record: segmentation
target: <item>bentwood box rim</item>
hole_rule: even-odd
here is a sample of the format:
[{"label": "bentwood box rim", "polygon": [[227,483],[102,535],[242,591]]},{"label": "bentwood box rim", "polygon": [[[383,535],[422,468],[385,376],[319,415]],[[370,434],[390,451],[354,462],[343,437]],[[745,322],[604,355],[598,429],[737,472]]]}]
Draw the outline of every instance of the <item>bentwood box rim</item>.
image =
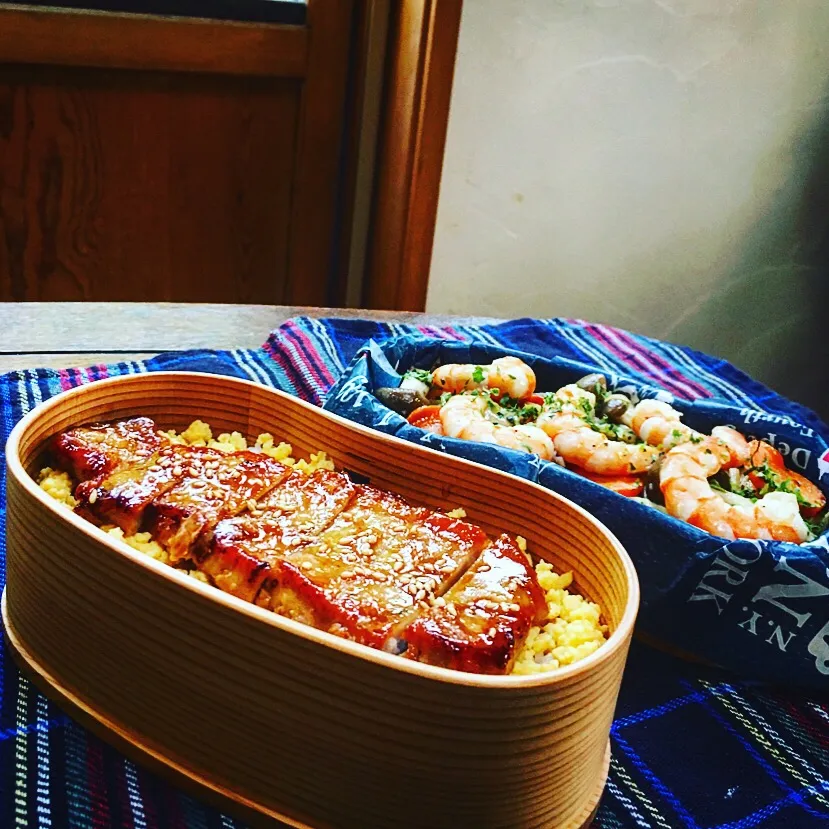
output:
[{"label": "bentwood box rim", "polygon": [[[58,394],[30,410],[15,426],[6,444],[7,473],[47,510],[56,513],[75,529],[158,577],[176,582],[182,589],[193,591],[209,600],[254,618],[262,623],[390,670],[399,671],[442,683],[494,689],[522,689],[552,685],[590,671],[628,645],[638,611],[640,595],[637,575],[632,561],[621,543],[609,529],[585,510],[565,497],[544,487],[522,479],[522,486],[535,488],[550,498],[562,502],[608,538],[623,567],[626,582],[627,598],[622,616],[602,647],[578,662],[547,673],[525,676],[494,676],[461,672],[407,660],[336,636],[281,616],[195,580],[167,565],[137,551],[60,505],[39,486],[22,464],[19,452],[21,440],[33,423],[50,410],[70,406],[73,399],[88,393],[90,384],[85,384]],[[380,444],[403,446],[415,456],[435,458],[435,451],[356,423],[279,390],[239,378],[195,372],[168,371],[121,376],[94,381],[95,387],[141,385],[153,380],[190,380],[211,378],[236,387],[243,393],[252,388],[264,389],[276,399],[282,398],[299,407],[337,423],[351,431],[363,434]],[[513,476],[479,463],[443,454],[440,459],[449,467],[482,469],[489,475],[511,480]]]}]

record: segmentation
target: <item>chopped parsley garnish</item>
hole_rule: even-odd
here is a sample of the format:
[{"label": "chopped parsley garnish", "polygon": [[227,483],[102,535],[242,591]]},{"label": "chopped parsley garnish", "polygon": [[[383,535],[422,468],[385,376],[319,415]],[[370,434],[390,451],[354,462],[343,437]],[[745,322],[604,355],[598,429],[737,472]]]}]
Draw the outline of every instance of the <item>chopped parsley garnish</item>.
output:
[{"label": "chopped parsley garnish", "polygon": [[786,478],[773,469],[768,461],[764,461],[763,463],[750,469],[751,472],[759,476],[764,482],[764,484],[757,494],[761,497],[770,492],[781,492],[795,495],[800,506],[813,507],[815,505],[803,496],[798,486],[790,479]]},{"label": "chopped parsley garnish", "polygon": [[811,518],[804,518],[804,521],[812,535],[816,538],[823,534],[829,527],[829,509],[824,509],[821,513]]},{"label": "chopped parsley garnish", "polygon": [[544,408],[551,413],[556,413],[561,411],[563,406],[562,401],[557,398],[553,392],[544,393]]},{"label": "chopped parsley garnish", "polygon": [[594,413],[594,407],[587,398],[579,398],[578,405],[583,411],[586,415],[592,417]]},{"label": "chopped parsley garnish", "polygon": [[450,392],[445,392],[440,395],[439,401],[439,405],[442,406],[446,404],[446,402],[454,395]]},{"label": "chopped parsley garnish", "polygon": [[485,376],[484,369],[480,366],[476,366],[473,371],[472,376],[472,380],[476,383],[480,383],[484,382]]},{"label": "chopped parsley garnish", "polygon": [[413,368],[405,372],[402,379],[412,378],[426,385],[432,385],[432,373],[425,369]]}]

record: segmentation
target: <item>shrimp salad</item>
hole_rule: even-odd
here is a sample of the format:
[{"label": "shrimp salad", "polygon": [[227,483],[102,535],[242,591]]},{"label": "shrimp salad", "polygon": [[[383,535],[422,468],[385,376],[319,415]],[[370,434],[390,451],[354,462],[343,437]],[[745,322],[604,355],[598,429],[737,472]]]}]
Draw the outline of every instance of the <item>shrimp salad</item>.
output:
[{"label": "shrimp salad", "polygon": [[410,424],[449,437],[488,443],[534,454],[624,496],[635,499],[722,538],[770,539],[799,543],[811,541],[829,526],[826,496],[814,483],[789,468],[775,446],[760,440],[750,440],[729,426],[717,426],[708,435],[682,423],[682,414],[663,400],[645,399],[636,403],[623,393],[610,389],[604,375],[590,374],[553,392],[537,392],[534,370],[517,357],[504,356],[487,365],[446,364],[432,370],[413,369],[404,374],[400,387],[376,390],[382,403],[406,416]]}]

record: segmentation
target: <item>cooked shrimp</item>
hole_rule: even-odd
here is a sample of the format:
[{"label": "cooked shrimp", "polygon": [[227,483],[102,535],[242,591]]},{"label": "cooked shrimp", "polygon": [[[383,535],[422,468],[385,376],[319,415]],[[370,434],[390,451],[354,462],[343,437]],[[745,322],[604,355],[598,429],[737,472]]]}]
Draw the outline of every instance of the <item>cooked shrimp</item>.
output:
[{"label": "cooked shrimp", "polygon": [[606,435],[593,429],[586,420],[595,416],[596,395],[571,383],[555,392],[553,405],[545,404],[535,423],[552,439],[556,452],[567,462],[592,473],[611,476],[647,473],[659,458],[659,450],[645,444],[633,444],[611,439]]},{"label": "cooked shrimp", "polygon": [[494,360],[491,364],[482,366],[471,364],[446,364],[435,369],[432,376],[432,385],[435,389],[457,393],[481,388],[498,389],[501,394],[520,400],[532,395],[535,389],[536,379],[533,370],[518,357],[506,356]]},{"label": "cooked shrimp", "polygon": [[757,491],[761,490],[766,486],[771,486],[777,489],[794,491],[799,502],[801,513],[810,518],[818,514],[826,504],[826,497],[818,487],[802,475],[787,468],[783,456],[775,447],[764,441],[754,440],[748,446],[748,454],[746,464],[749,479]]},{"label": "cooked shrimp", "polygon": [[553,442],[544,431],[532,425],[505,426],[488,420],[486,415],[489,405],[489,398],[484,394],[454,395],[440,408],[440,419],[444,434],[450,437],[495,444],[510,448],[535,454],[546,460],[557,460]]},{"label": "cooked shrimp", "polygon": [[625,421],[642,440],[651,445],[666,449],[685,442],[704,438],[702,434],[681,422],[682,414],[667,403],[654,399],[646,399],[641,401],[628,412]]},{"label": "cooked shrimp", "polygon": [[[715,535],[728,539],[742,538],[771,539],[801,543],[809,537],[808,529],[800,515],[796,497],[792,494],[780,492],[769,493],[756,502],[741,497],[728,494],[729,501],[711,488],[708,479],[720,470],[740,463],[742,448],[733,435],[740,435],[725,426],[712,430],[719,435],[705,438],[699,442],[687,442],[674,447],[666,455],[660,468],[660,486],[665,499],[665,506],[669,514]],[[730,447],[722,438],[729,440]]]},{"label": "cooked shrimp", "polygon": [[733,428],[725,426],[719,426],[712,429],[711,436],[725,446],[729,453],[729,458],[725,468],[730,468],[744,465],[748,462],[750,454],[750,445],[744,436]]}]

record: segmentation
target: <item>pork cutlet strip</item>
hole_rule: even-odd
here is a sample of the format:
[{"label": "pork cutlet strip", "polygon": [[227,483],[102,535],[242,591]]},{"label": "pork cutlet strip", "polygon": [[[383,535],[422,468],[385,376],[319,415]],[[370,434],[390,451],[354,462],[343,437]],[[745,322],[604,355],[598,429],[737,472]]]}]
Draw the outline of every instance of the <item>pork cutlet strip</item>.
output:
[{"label": "pork cutlet strip", "polygon": [[152,501],[174,485],[177,479],[183,476],[190,459],[190,446],[172,445],[164,448],[154,457],[141,463],[130,465],[96,479],[83,482],[76,487],[75,496],[79,502],[76,512],[97,524],[113,524],[121,528],[126,535],[131,535],[139,531],[147,507]]},{"label": "pork cutlet strip", "polygon": [[282,614],[367,645],[396,649],[395,632],[449,586],[458,573],[468,566],[486,542],[486,535],[473,525],[432,513],[425,509],[411,506],[398,497],[371,487],[360,487],[352,504],[337,517],[319,539],[288,552],[272,570],[275,575],[259,600],[267,596],[267,605]]},{"label": "pork cutlet strip", "polygon": [[69,473],[78,481],[85,481],[111,474],[130,465],[140,464],[149,461],[158,451],[169,443],[168,439],[160,433],[154,421],[146,417],[138,417],[109,424],[95,424],[71,429],[58,436],[52,444],[52,453],[58,466]]},{"label": "pork cutlet strip", "polygon": [[270,576],[273,565],[282,560],[288,551],[314,540],[345,508],[354,496],[355,488],[346,474],[320,470],[308,475],[294,471],[256,503],[254,510],[236,517],[219,521],[208,540],[195,546],[195,559],[200,570],[210,576],[221,589],[248,601],[253,601],[264,581]]},{"label": "pork cutlet strip", "polygon": [[226,454],[217,449],[170,444],[150,460],[129,466],[101,478],[81,483],[77,488],[78,512],[98,524],[114,524],[130,536],[145,527],[155,534],[157,540],[169,549],[173,560],[186,556],[186,551],[201,531],[220,518],[237,512],[289,474],[289,468],[258,453],[245,452]]},{"label": "pork cutlet strip", "polygon": [[414,620],[400,635],[408,644],[407,655],[420,661],[451,669],[490,674],[508,673],[532,625],[542,622],[547,612],[545,597],[527,557],[509,536],[503,535],[485,548],[477,560],[453,587]]},{"label": "pork cutlet strip", "polygon": [[237,515],[244,510],[254,508],[257,500],[292,474],[290,468],[260,453],[241,451],[226,454],[219,451],[201,447],[192,447],[185,473],[148,505],[143,523],[157,541],[166,548],[173,564],[191,557],[195,543],[211,532],[217,522]]}]

